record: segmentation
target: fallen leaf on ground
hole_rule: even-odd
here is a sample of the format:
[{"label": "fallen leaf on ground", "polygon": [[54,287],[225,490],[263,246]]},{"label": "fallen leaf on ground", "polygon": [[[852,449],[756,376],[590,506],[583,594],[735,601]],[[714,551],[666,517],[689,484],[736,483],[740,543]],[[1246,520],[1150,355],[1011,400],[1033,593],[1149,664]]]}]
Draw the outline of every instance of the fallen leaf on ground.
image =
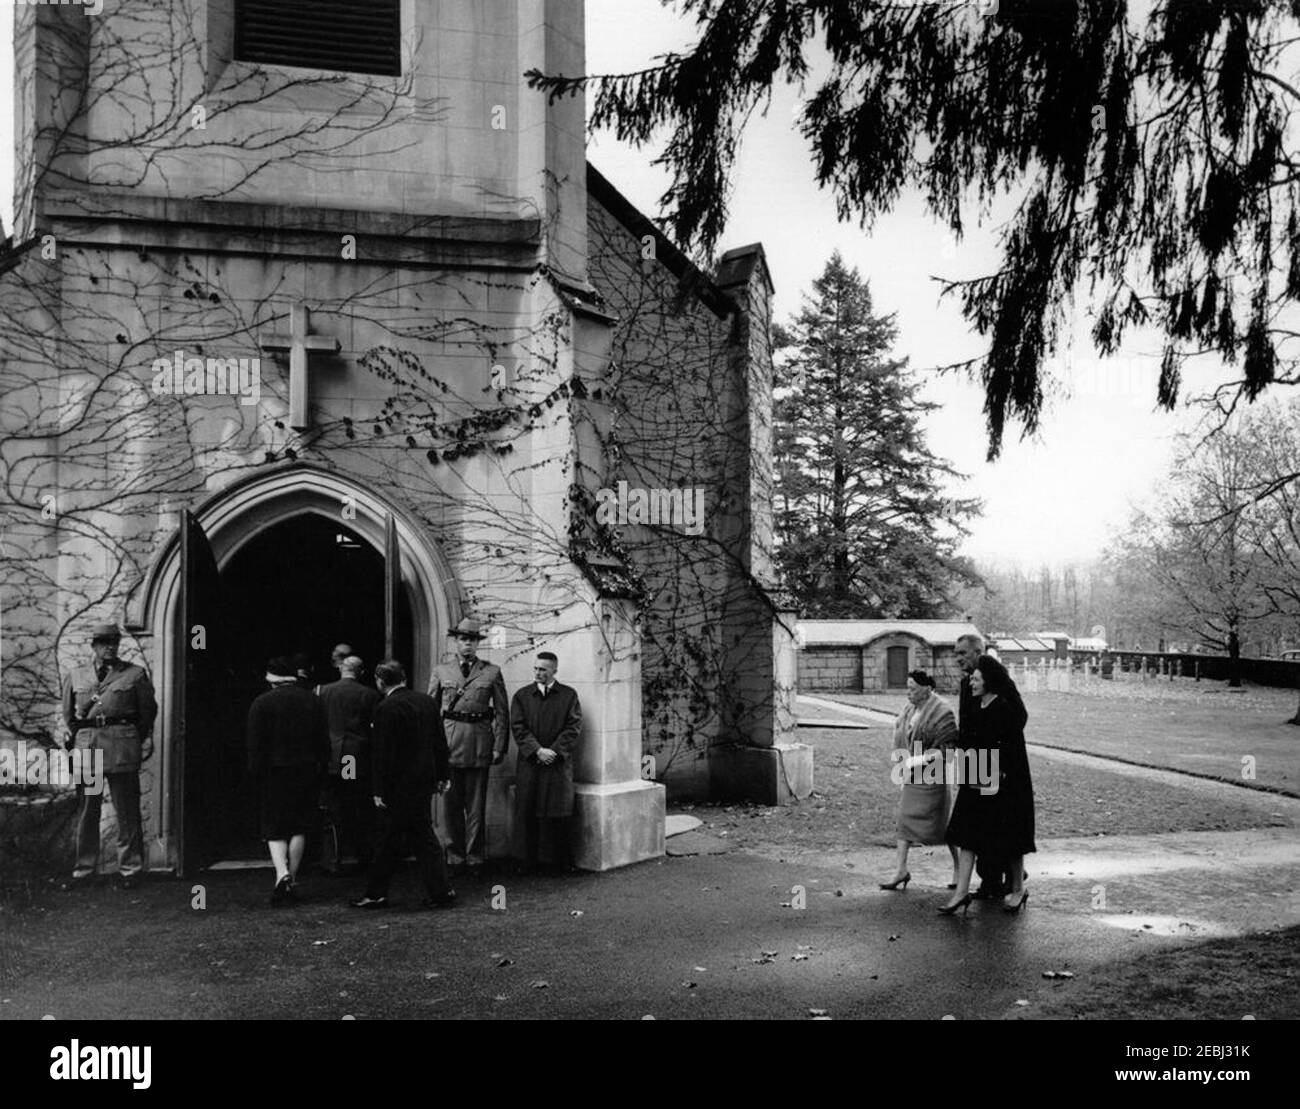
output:
[{"label": "fallen leaf on ground", "polygon": [[805,953],[796,953],[791,956],[791,961],[805,961],[809,959],[809,955]]},{"label": "fallen leaf on ground", "polygon": [[512,965],[514,961],[512,959],[503,957],[495,964],[499,968],[506,967]]},{"label": "fallen leaf on ground", "polygon": [[808,1011],[808,1015],[812,1017],[824,1017],[828,1015],[828,1010],[822,1009],[810,1008]]},{"label": "fallen leaf on ground", "polygon": [[581,910],[571,910],[569,915],[573,917],[580,917],[584,915],[584,912]]},{"label": "fallen leaf on ground", "polygon": [[530,983],[531,987],[535,989],[544,989],[549,987],[549,983],[545,980],[537,980]]}]

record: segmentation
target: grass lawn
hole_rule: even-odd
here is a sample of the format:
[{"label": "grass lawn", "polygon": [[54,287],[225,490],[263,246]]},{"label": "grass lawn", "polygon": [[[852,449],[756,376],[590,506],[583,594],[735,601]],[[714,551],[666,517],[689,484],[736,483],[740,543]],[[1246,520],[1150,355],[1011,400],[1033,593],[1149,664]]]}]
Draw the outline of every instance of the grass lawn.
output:
[{"label": "grass lawn", "polygon": [[1019,1015],[1032,1019],[1175,1020],[1240,1020],[1248,1014],[1258,1019],[1300,1019],[1300,969],[1297,965],[1297,953],[1300,949],[1300,927],[1213,941],[1151,953],[1105,966],[1105,975],[1094,979],[1046,983],[1035,999]]},{"label": "grass lawn", "polygon": [[[1239,693],[1229,693],[1225,683],[1126,679],[1115,683],[1095,680],[1070,692],[1024,692],[1029,718],[1026,735],[1028,741],[1264,787],[1300,797],[1300,727],[1284,723],[1295,712],[1297,694],[1293,690],[1250,687]],[[900,711],[906,700],[900,695],[840,694],[818,695],[830,700]],[[1242,777],[1247,757],[1253,761],[1254,780]]]},{"label": "grass lawn", "polygon": [[[882,723],[867,730],[800,728],[797,738],[814,746],[814,792],[809,799],[781,808],[756,805],[674,806],[703,818],[714,832],[724,832],[741,847],[791,846],[806,850],[842,851],[870,845],[893,845],[899,789],[890,779],[892,730]],[[1243,792],[1242,800],[1213,800],[1174,786],[1156,787],[1117,772],[1083,769],[1036,757],[1029,753],[1036,800],[1037,837],[1128,834],[1135,835],[1182,831],[1233,830],[1265,826],[1291,826],[1291,819],[1273,814],[1267,796]]]}]

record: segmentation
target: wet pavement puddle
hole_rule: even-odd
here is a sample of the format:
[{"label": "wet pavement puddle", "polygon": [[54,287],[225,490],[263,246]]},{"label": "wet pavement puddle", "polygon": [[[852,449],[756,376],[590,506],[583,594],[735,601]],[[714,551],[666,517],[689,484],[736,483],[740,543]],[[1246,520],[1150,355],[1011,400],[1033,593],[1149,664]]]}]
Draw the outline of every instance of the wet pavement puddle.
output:
[{"label": "wet pavement puddle", "polygon": [[1175,936],[1200,939],[1243,934],[1242,930],[1229,927],[1220,923],[1201,920],[1189,920],[1184,917],[1141,914],[1092,914],[1090,919],[1118,929],[1162,936]]}]

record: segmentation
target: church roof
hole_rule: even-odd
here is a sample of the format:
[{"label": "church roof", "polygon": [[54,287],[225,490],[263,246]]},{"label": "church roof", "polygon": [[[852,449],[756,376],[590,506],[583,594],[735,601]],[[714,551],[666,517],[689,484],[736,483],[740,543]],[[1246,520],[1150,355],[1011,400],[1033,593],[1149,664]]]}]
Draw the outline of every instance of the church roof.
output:
[{"label": "church roof", "polygon": [[[655,240],[655,257],[721,319],[738,311],[736,303],[719,285],[694,263],[647,217],[589,162],[587,166],[587,184],[589,196],[595,199],[616,219],[638,239],[648,235]],[[743,252],[752,248],[740,248]]]}]

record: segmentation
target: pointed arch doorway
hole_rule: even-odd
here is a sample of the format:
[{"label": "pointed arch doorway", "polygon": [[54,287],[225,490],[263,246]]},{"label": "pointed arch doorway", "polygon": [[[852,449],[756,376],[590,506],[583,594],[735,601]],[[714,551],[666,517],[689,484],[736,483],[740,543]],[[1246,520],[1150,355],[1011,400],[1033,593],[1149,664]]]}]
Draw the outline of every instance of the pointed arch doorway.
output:
[{"label": "pointed arch doorway", "polygon": [[394,503],[341,475],[309,466],[293,466],[239,483],[183,517],[178,533],[164,551],[143,592],[141,622],[154,632],[156,685],[160,693],[161,761],[154,785],[150,864],[189,873],[222,859],[261,856],[252,791],[244,770],[243,725],[249,703],[265,687],[261,680],[269,655],[305,652],[320,682],[336,678],[327,661],[333,645],[347,641],[371,667],[389,652],[406,664],[414,688],[426,685],[446,629],[459,617],[460,606],[449,569],[431,538]]}]

